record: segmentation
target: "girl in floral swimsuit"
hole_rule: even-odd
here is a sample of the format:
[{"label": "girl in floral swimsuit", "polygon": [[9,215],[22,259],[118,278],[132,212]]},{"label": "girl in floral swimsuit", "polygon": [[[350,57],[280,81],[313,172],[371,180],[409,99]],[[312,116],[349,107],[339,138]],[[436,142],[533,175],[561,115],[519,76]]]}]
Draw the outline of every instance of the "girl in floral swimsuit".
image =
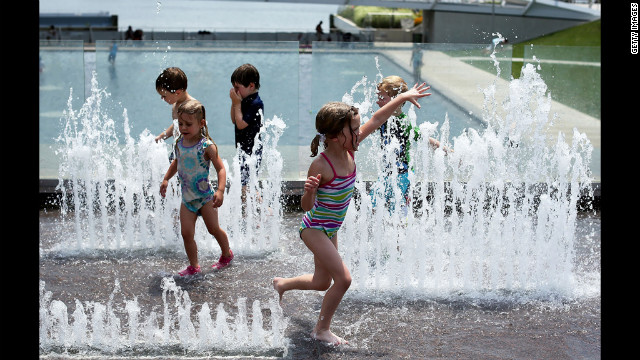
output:
[{"label": "girl in floral swimsuit", "polygon": [[[220,259],[212,267],[217,270],[229,265],[233,257],[226,232],[220,226],[218,219],[218,208],[222,205],[226,183],[226,170],[217,150],[217,146],[210,137],[206,123],[204,106],[198,100],[190,99],[181,104],[178,109],[178,123],[180,131],[180,135],[176,141],[175,151],[176,155],[165,175],[160,188],[160,194],[164,197],[168,186],[168,182],[177,172],[180,179],[182,198],[182,204],[180,210],[181,231],[185,248],[190,265],[184,270],[179,272],[180,276],[200,274],[201,270],[198,260],[197,245],[194,238],[195,232],[195,225],[198,215],[202,217],[209,231],[217,240],[222,252]],[[214,165],[217,174],[218,184],[218,189],[214,192],[209,183],[209,174],[210,162]]]}]

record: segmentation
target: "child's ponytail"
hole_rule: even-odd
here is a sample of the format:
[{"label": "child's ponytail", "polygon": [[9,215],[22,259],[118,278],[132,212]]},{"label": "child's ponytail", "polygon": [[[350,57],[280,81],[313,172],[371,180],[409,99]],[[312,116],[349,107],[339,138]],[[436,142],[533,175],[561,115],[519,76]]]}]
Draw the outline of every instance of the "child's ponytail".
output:
[{"label": "child's ponytail", "polygon": [[326,149],[326,143],[325,145],[326,138],[324,134],[317,133],[315,137],[312,140],[310,148],[311,150],[311,157],[313,157],[317,156],[320,143],[322,143],[325,147]]}]

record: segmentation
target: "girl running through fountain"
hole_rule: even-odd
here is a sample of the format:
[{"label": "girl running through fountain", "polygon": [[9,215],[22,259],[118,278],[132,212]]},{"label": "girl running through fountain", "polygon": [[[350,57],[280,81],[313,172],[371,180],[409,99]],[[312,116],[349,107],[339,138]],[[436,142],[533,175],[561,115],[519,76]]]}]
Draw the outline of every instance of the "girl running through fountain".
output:
[{"label": "girl running through fountain", "polygon": [[316,156],[321,141],[325,150],[310,165],[300,206],[306,211],[299,229],[300,237],[314,255],[314,273],[290,278],[274,277],[273,286],[282,300],[284,292],[290,290],[308,290],[327,291],[323,300],[318,320],[311,334],[311,338],[336,345],[349,343],[330,331],[331,320],[341,300],[351,283],[351,275],[339,254],[337,233],[345,217],[355,184],[356,168],[354,153],[358,148],[359,143],[387,120],[401,103],[409,100],[420,109],[417,99],[431,94],[425,91],[431,88],[423,83],[399,95],[380,109],[361,127],[358,109],[341,102],[330,102],[322,107],[316,117],[316,125],[317,133],[311,144],[312,156]]},{"label": "girl running through fountain", "polygon": [[[406,213],[408,204],[411,200],[409,193],[410,184],[409,177],[410,148],[412,143],[420,138],[419,129],[412,126],[407,116],[402,110],[405,102],[401,102],[394,110],[392,116],[379,127],[381,141],[380,146],[383,151],[384,172],[381,179],[384,189],[383,197],[385,201],[385,206],[394,212],[395,206],[393,195],[392,166],[396,167],[397,176],[396,180],[400,189],[403,203],[401,205],[403,213]],[[392,75],[386,77],[377,85],[378,105],[381,108],[390,102],[394,97],[409,90],[407,84],[401,76]],[[385,148],[392,145],[396,140],[399,147],[395,149],[391,160],[385,157]],[[434,149],[440,147],[440,142],[434,138],[428,137],[429,145]],[[375,208],[377,191],[375,189],[371,191],[372,203]],[[446,151],[450,151],[446,147],[442,147]]]},{"label": "girl running through fountain", "polygon": [[[217,146],[210,137],[206,122],[204,106],[198,100],[192,99],[186,101],[179,106],[177,112],[179,130],[181,135],[176,139],[175,150],[176,157],[172,162],[164,177],[160,187],[160,195],[165,197],[169,180],[177,173],[180,179],[182,198],[182,203],[180,209],[180,217],[181,231],[186,253],[190,264],[185,270],[178,272],[180,276],[192,275],[202,272],[198,261],[197,246],[194,237],[197,217],[201,216],[210,234],[214,236],[220,247],[222,253],[218,262],[211,266],[215,269],[222,269],[230,264],[234,256],[230,248],[226,232],[220,227],[218,217],[218,209],[223,203],[226,180],[226,170],[218,152]],[[209,170],[211,162],[217,172],[218,188],[214,193],[209,182]]]}]

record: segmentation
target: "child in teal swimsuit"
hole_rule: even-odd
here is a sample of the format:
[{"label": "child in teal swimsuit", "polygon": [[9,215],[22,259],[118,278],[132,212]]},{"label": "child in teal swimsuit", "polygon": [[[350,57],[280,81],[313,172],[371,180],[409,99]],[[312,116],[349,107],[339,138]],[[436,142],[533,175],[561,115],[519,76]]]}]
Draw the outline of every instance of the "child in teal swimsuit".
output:
[{"label": "child in teal swimsuit", "polygon": [[332,333],[330,329],[331,320],[341,300],[351,283],[351,276],[345,264],[338,253],[338,231],[344,219],[355,186],[356,168],[354,154],[358,147],[359,143],[389,118],[395,109],[404,101],[412,101],[419,109],[418,98],[430,95],[424,83],[403,93],[380,109],[364,124],[360,127],[360,116],[357,108],[341,102],[330,102],[321,108],[316,117],[316,129],[318,133],[311,143],[312,156],[318,155],[318,148],[321,142],[325,149],[310,165],[301,202],[302,209],[306,211],[299,229],[301,239],[314,255],[315,270],[313,274],[307,274],[291,278],[274,277],[273,284],[281,299],[285,291],[296,289],[326,291],[318,320],[311,334],[311,338],[335,345],[349,343]]},{"label": "child in teal swimsuit", "polygon": [[[228,266],[233,258],[226,232],[220,227],[218,219],[218,208],[222,205],[226,183],[226,170],[218,152],[217,147],[209,135],[206,123],[204,106],[198,101],[193,98],[181,104],[178,109],[178,123],[181,134],[176,141],[175,151],[176,155],[165,175],[160,188],[160,193],[164,198],[168,186],[168,182],[177,172],[179,176],[182,196],[180,215],[181,230],[185,248],[190,264],[185,270],[179,272],[180,276],[192,275],[202,272],[198,261],[197,246],[194,238],[196,221],[199,215],[203,219],[209,232],[215,237],[222,251],[219,261],[212,266],[215,270]],[[209,166],[212,162],[217,173],[218,189],[214,192],[209,182]]]},{"label": "child in teal swimsuit", "polygon": [[[402,112],[403,102],[394,111],[391,117],[379,127],[381,141],[380,146],[382,150],[391,145],[394,140],[398,143],[399,147],[395,149],[391,159],[387,159],[383,151],[384,173],[380,175],[384,189],[383,196],[387,207],[394,212],[395,204],[393,197],[394,182],[391,176],[393,170],[390,166],[394,166],[397,174],[396,182],[400,190],[403,202],[401,205],[404,210],[411,200],[409,193],[410,187],[409,172],[413,171],[410,166],[411,145],[421,137],[418,128],[412,126],[406,114]],[[392,75],[384,78],[377,86],[378,99],[377,103],[381,108],[399,94],[409,90],[405,81],[399,76]],[[433,138],[429,138],[429,144],[434,148],[440,147],[440,142]],[[376,191],[371,192],[373,206],[376,206]]]}]

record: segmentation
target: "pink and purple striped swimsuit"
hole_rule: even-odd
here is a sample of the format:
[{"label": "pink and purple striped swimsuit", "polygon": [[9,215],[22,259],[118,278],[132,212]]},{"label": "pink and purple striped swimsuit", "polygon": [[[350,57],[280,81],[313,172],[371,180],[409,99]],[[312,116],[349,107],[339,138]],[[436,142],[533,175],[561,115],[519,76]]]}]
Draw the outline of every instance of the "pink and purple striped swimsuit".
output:
[{"label": "pink and purple striped swimsuit", "polygon": [[[330,239],[333,238],[339,229],[345,217],[352,195],[354,189],[356,174],[356,167],[350,175],[342,177],[337,175],[335,170],[331,162],[325,154],[321,154],[333,169],[334,177],[328,182],[318,187],[317,194],[313,208],[304,214],[299,230],[300,235],[305,228],[313,228],[323,231]],[[350,154],[353,159],[353,153]]]}]

